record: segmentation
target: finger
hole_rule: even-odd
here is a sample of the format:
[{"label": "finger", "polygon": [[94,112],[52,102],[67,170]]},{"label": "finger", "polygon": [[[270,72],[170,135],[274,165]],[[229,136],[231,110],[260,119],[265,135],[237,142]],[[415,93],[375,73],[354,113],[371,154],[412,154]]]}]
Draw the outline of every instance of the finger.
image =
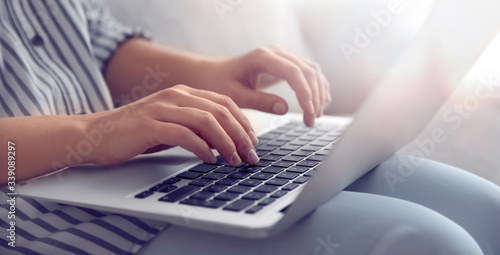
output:
[{"label": "finger", "polygon": [[319,74],[318,75],[317,69],[313,67],[313,65],[300,58],[293,55],[275,46],[271,48],[277,55],[287,59],[296,65],[301,69],[304,76],[305,77],[312,92],[313,98],[313,104],[315,109],[316,117],[319,117],[322,112],[323,104],[324,102],[321,95],[322,90],[321,86],[322,86]]},{"label": "finger", "polygon": [[162,111],[157,113],[158,120],[163,122],[174,123],[186,127],[190,129],[208,143],[208,145],[216,149],[225,159],[228,163],[234,166],[239,165],[241,161],[234,144],[232,140],[213,116],[208,112],[193,108],[169,106],[163,106],[166,107]]},{"label": "finger", "polygon": [[303,59],[305,63],[307,63],[311,68],[315,70],[316,73],[317,83],[319,86],[319,92],[321,104],[321,111],[317,112],[317,117],[321,117],[324,111],[325,103],[328,102],[329,92],[329,85],[325,77],[322,72],[320,65],[314,62],[307,59]]},{"label": "finger", "polygon": [[[250,88],[246,87],[238,87],[239,89],[229,92],[239,98],[240,106],[244,108],[249,108],[265,112],[272,113],[280,115],[285,115],[288,111],[288,106],[285,100],[278,96],[260,91],[254,90]],[[230,86],[232,87],[236,87],[238,86]]]},{"label": "finger", "polygon": [[[220,105],[229,110],[231,114],[235,119],[243,128],[250,138],[254,146],[258,143],[257,137],[251,123],[247,117],[230,97],[209,91],[193,89],[189,91],[192,95],[196,96],[201,97],[214,102]],[[216,113],[220,113],[216,117],[218,116],[224,118],[225,116],[222,109],[213,109]]]},{"label": "finger", "polygon": [[177,99],[171,99],[171,102],[176,102],[178,106],[164,105],[162,110],[156,111],[158,120],[163,121],[176,123],[188,127],[197,133],[222,155],[228,163],[234,166],[239,165],[242,157],[248,164],[254,164],[259,160],[249,136],[242,127],[231,114],[228,109],[209,100],[188,94],[186,95],[178,95]]},{"label": "finger", "polygon": [[271,53],[266,50],[262,49],[252,52],[253,56],[250,60],[250,67],[258,73],[262,73],[262,72],[271,74],[287,81],[296,94],[300,105],[308,119],[312,116],[312,122],[308,121],[306,125],[313,126],[314,118],[314,108],[312,92],[300,68],[290,61],[284,58]]},{"label": "finger", "polygon": [[[192,107],[209,112],[213,115],[220,125],[234,143],[240,156],[249,164],[253,164],[258,163],[259,159],[256,153],[253,142],[248,134],[232,114],[229,109],[208,99],[201,97],[197,97],[193,95],[191,99],[183,99],[180,106],[187,106]],[[209,98],[213,98],[220,95],[211,92],[203,94]],[[201,93],[205,91],[199,91],[196,93]],[[239,108],[237,108],[240,112]]]},{"label": "finger", "polygon": [[326,88],[327,102],[331,102],[332,98],[331,97],[331,87],[329,82],[325,76],[323,74],[324,85],[325,83]]},{"label": "finger", "polygon": [[216,158],[212,151],[207,143],[190,129],[181,125],[170,123],[159,122],[153,133],[154,137],[158,144],[166,144],[175,146],[179,146],[193,153],[198,157],[205,162],[210,163],[216,163]]}]

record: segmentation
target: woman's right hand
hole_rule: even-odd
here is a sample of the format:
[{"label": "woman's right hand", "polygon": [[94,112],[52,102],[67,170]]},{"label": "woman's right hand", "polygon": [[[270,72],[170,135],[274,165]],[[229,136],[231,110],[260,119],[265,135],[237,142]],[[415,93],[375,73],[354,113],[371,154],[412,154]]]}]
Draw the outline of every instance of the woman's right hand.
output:
[{"label": "woman's right hand", "polygon": [[88,115],[88,129],[106,122],[111,132],[106,133],[91,155],[91,162],[103,165],[115,164],[142,153],[148,149],[160,145],[179,146],[192,152],[205,162],[214,163],[216,159],[210,148],[215,148],[229,164],[235,166],[241,163],[241,159],[250,164],[254,164],[259,160],[254,148],[258,141],[250,123],[244,114],[229,97],[212,92],[196,89],[183,85],[178,85],[162,90],[125,106],[108,111]]}]

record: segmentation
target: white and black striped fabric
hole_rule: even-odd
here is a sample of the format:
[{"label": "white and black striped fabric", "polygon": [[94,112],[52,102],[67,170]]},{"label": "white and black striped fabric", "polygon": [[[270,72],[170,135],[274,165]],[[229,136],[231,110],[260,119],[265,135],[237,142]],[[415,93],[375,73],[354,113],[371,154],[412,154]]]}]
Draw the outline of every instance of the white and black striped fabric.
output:
[{"label": "white and black striped fabric", "polygon": [[[69,115],[90,113],[111,109],[113,105],[109,91],[103,79],[103,73],[107,61],[119,44],[128,38],[134,36],[143,36],[140,32],[118,25],[99,1],[90,0],[0,0],[0,117],[48,115]],[[16,197],[16,248],[9,247],[7,236],[10,220],[8,216],[9,206],[6,186],[0,188],[0,229],[0,254],[134,254],[168,224],[66,205],[26,198]]]},{"label": "white and black striped fabric", "polygon": [[107,60],[118,44],[128,37],[138,35],[136,31],[122,26],[115,22],[107,11],[99,2],[79,0],[45,0],[39,1],[17,0],[0,0],[0,117],[90,113],[111,109],[112,103],[109,91],[103,79],[102,72]]}]

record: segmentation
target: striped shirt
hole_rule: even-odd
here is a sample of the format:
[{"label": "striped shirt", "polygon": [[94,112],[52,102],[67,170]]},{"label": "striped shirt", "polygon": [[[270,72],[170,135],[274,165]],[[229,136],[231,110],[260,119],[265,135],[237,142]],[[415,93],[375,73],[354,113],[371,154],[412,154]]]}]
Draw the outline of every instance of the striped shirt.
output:
[{"label": "striped shirt", "polygon": [[[107,61],[120,43],[130,37],[143,35],[139,32],[119,25],[100,2],[93,0],[0,0],[0,117],[48,115],[66,115],[83,114],[113,109],[111,96],[103,78],[103,74]],[[159,222],[44,201],[39,201],[29,198],[16,197],[15,219],[16,235],[15,248],[10,247],[6,229],[10,227],[8,215],[10,209],[6,186],[0,188],[0,229],[0,254],[132,254],[154,237],[156,233],[165,228],[168,224]]]}]

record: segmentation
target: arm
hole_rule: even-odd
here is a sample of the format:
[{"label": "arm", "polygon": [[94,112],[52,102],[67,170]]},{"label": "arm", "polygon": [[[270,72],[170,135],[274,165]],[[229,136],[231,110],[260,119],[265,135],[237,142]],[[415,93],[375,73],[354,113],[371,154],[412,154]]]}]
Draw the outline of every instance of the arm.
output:
[{"label": "arm", "polygon": [[[259,160],[253,146],[258,143],[249,121],[235,104],[227,97],[212,92],[199,90],[181,85],[177,85],[150,95],[126,106],[103,112],[84,115],[66,116],[17,117],[0,119],[0,154],[0,164],[7,166],[7,141],[15,142],[16,148],[16,180],[18,181],[38,176],[68,166],[84,163],[93,163],[108,165],[119,163],[158,145],[179,146],[192,152],[205,162],[214,163],[216,159],[211,149],[216,149],[229,164],[237,166],[243,160],[249,164],[254,164]],[[5,184],[8,178],[0,178],[0,184]]]},{"label": "arm", "polygon": [[[0,119],[0,140],[1,144],[0,149],[0,165],[7,166],[7,147],[8,141],[15,143],[15,161],[16,165],[15,176],[17,181],[26,179],[43,174],[77,163],[86,163],[91,162],[92,154],[83,154],[76,152],[78,143],[85,139],[86,127],[85,123],[87,116],[38,116],[36,117],[24,117],[4,118]],[[8,178],[0,178],[0,184],[5,184]],[[4,176],[8,173],[6,171],[1,174]],[[70,151],[74,152],[70,156]]]},{"label": "arm", "polygon": [[[129,99],[131,95],[149,94],[176,84],[186,84],[194,88],[213,91],[230,97],[239,106],[277,114],[286,114],[288,107],[285,100],[276,95],[268,94],[257,90],[263,85],[258,82],[260,73],[270,74],[279,79],[286,80],[296,94],[299,102],[304,112],[304,121],[307,125],[313,126],[315,117],[320,117],[323,111],[324,104],[330,100],[329,85],[320,68],[317,64],[293,55],[275,46],[258,49],[238,57],[227,59],[215,59],[175,50],[152,43],[142,39],[131,39],[118,48],[109,62],[104,75],[115,101],[125,103],[139,99],[135,98]],[[143,88],[140,93],[134,93],[134,89],[139,92],[138,86]],[[152,75],[153,71],[157,75]]]}]

